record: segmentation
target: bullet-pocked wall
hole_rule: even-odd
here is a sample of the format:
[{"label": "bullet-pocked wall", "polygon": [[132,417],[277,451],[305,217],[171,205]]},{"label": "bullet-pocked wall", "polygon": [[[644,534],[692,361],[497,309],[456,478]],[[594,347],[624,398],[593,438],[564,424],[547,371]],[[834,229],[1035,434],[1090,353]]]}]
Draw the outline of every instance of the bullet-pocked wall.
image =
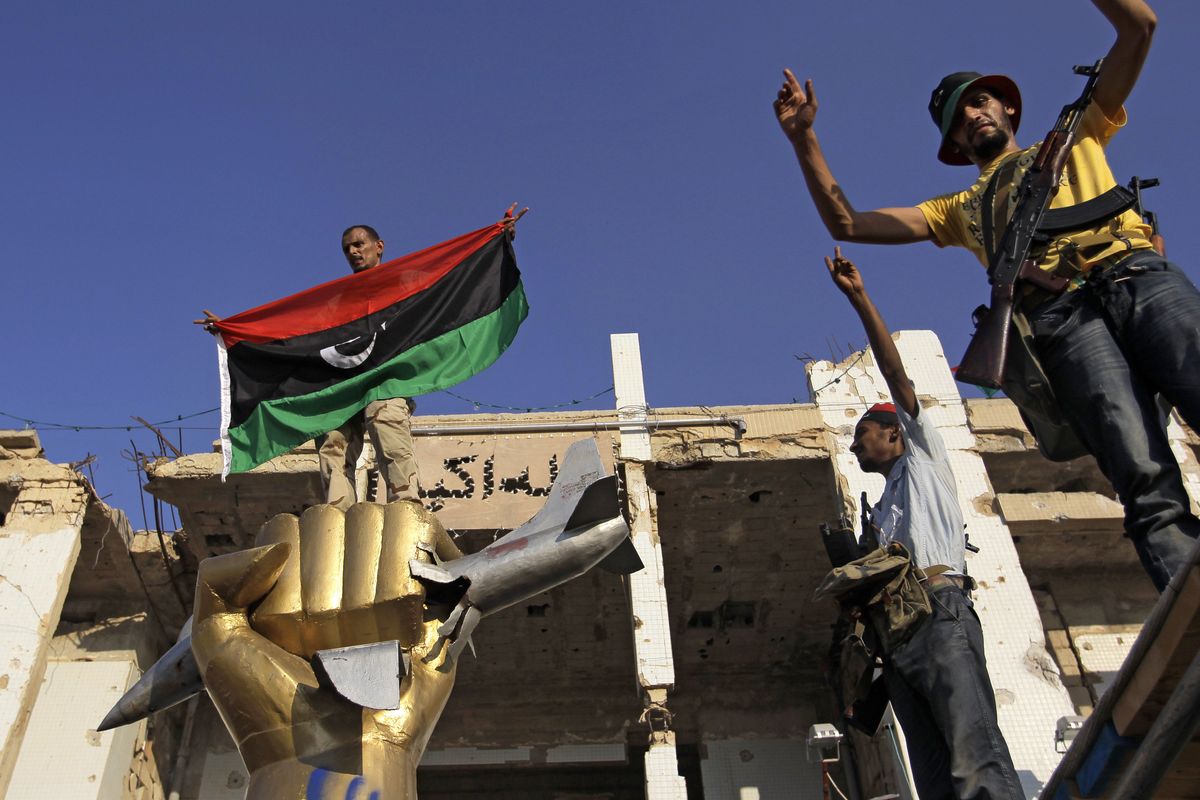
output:
[{"label": "bullet-pocked wall", "polygon": [[[834,607],[810,601],[813,588],[829,567],[818,525],[856,514],[859,491],[876,497],[880,486],[860,474],[846,450],[852,421],[883,387],[868,356],[814,368],[815,404],[653,409],[655,419],[704,418],[713,422],[652,430],[647,453],[632,461],[621,458],[617,434],[601,431],[505,432],[508,423],[583,424],[615,422],[617,412],[419,417],[417,447],[425,498],[466,550],[477,550],[535,514],[552,483],[560,454],[577,438],[596,436],[605,465],[622,476],[622,498],[656,561],[655,581],[631,604],[629,581],[599,570],[482,621],[475,638],[479,658],[466,657],[420,774],[427,797],[642,797],[655,790],[692,800],[820,798],[821,774],[804,741],[811,724],[838,721],[823,671]],[[1122,534],[1119,509],[1103,479],[1088,460],[1058,466],[1040,458],[1012,405],[1004,399],[962,401],[931,333],[900,333],[899,345],[922,400],[948,441],[972,540],[984,549],[970,560],[1003,725],[1031,792],[1052,768],[1054,723],[1059,715],[1087,710],[1105,681],[1111,659],[1134,635],[1153,595]],[[91,677],[58,680],[87,659],[94,669],[135,677],[172,641],[188,612],[195,566],[202,557],[247,545],[263,521],[281,511],[299,512],[320,499],[315,453],[309,446],[222,484],[217,453],[191,454],[149,467],[149,490],[178,509],[182,531],[134,532],[121,514],[100,504],[77,473],[46,460],[31,438],[0,435],[0,546],[8,547],[5,576],[31,597],[0,584],[0,600],[11,622],[29,618],[21,631],[3,632],[5,652],[21,661],[0,690],[0,711],[9,707],[8,753],[40,738],[32,715],[81,704],[73,698],[37,698],[53,672],[53,692],[91,685]],[[104,755],[91,786],[121,786],[123,797],[236,798],[245,790],[240,758],[204,699],[154,718],[143,730],[87,737],[95,721],[63,715],[79,731],[54,734],[59,758]],[[865,796],[899,790],[895,741],[885,735],[855,748],[855,777]],[[1199,485],[1194,435],[1175,426],[1173,434],[1190,486]],[[831,774],[848,792],[850,755],[844,748]],[[58,542],[57,556],[32,558],[29,542]],[[669,647],[644,647],[648,626],[666,632]],[[671,680],[648,698],[644,670]],[[647,662],[668,652],[671,670]],[[369,450],[360,477],[368,481]]]}]

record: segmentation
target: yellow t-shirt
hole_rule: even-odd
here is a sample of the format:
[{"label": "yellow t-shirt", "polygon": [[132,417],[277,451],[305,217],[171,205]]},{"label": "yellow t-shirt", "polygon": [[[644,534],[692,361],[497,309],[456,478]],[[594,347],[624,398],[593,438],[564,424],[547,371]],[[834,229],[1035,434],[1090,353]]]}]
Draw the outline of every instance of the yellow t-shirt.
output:
[{"label": "yellow t-shirt", "polygon": [[[918,204],[932,232],[934,242],[939,246],[965,246],[987,267],[981,211],[982,196],[992,175],[1012,159],[1016,160],[1013,177],[1007,185],[998,187],[993,205],[996,221],[992,238],[998,244],[1016,203],[1017,188],[1037,154],[1040,142],[1017,153],[1000,156],[983,170],[976,182],[966,190],[936,197]],[[1086,110],[1076,133],[1076,141],[1070,152],[1060,180],[1058,191],[1050,202],[1050,208],[1061,208],[1089,200],[1112,188],[1116,184],[1103,151],[1110,138],[1126,123],[1126,113],[1122,108],[1116,121],[1109,120],[1094,102]],[[1149,240],[1151,230],[1132,209],[1121,214],[1117,228],[1138,233],[1128,237],[1129,246],[1118,240],[1101,249],[1089,248],[1087,252],[1088,261],[1095,261],[1117,252],[1151,247]],[[1093,229],[1071,233],[1050,244],[1037,262],[1042,269],[1053,270],[1058,264],[1060,247],[1067,241],[1106,230],[1108,225],[1102,224]]]}]

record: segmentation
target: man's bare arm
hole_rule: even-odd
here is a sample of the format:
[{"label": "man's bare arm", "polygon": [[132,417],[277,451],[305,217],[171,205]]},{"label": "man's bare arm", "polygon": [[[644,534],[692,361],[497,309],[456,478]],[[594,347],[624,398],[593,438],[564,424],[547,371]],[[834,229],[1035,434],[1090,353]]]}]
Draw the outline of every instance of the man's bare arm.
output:
[{"label": "man's bare arm", "polygon": [[800,165],[810,194],[824,223],[832,236],[837,240],[876,243],[905,243],[927,240],[932,235],[924,216],[916,207],[885,208],[864,212],[856,211],[828,166],[813,127],[817,106],[811,79],[802,88],[790,69],[784,69],[784,82],[774,102],[774,109],[781,128],[792,144]]},{"label": "man's bare arm", "polygon": [[1106,57],[1102,73],[1095,87],[1093,99],[1109,119],[1114,119],[1133,89],[1149,51],[1153,34],[1157,21],[1155,13],[1143,0],[1092,0],[1095,5],[1115,28],[1117,37]]},{"label": "man's bare arm", "polygon": [[833,258],[825,257],[825,264],[837,288],[844,293],[859,316],[878,366],[889,388],[893,401],[911,417],[917,417],[918,405],[914,389],[908,377],[893,339],[885,323],[866,291],[860,273],[852,262],[842,256],[839,246]]}]

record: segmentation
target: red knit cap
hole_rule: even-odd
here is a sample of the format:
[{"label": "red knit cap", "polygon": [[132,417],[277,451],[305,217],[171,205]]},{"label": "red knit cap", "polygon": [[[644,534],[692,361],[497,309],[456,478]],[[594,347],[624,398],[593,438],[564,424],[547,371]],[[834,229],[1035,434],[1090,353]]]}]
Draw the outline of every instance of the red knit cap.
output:
[{"label": "red knit cap", "polygon": [[894,403],[877,403],[869,408],[867,412],[861,417],[860,421],[870,420],[885,425],[895,425],[899,423],[898,416]]}]

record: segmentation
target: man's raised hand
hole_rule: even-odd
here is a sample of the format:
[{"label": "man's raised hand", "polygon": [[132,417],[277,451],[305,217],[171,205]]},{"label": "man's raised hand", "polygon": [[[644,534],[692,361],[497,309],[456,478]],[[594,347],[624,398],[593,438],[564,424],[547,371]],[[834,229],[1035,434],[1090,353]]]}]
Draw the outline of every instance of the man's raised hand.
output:
[{"label": "man's raised hand", "polygon": [[850,260],[843,257],[839,247],[835,247],[834,258],[826,256],[824,260],[831,277],[838,289],[842,291],[846,296],[852,299],[865,293],[865,289],[861,275],[855,265]]},{"label": "man's raised hand", "polygon": [[501,222],[505,223],[505,229],[515,240],[515,226],[517,221],[529,211],[528,207],[524,208],[514,216],[514,212],[517,207],[518,203],[514,201],[505,212]]},{"label": "man's raised hand", "polygon": [[784,81],[773,104],[776,116],[781,128],[788,139],[794,142],[812,127],[817,109],[817,103],[811,79],[807,79],[803,88],[790,69],[784,69]]},{"label": "man's raised hand", "polygon": [[214,324],[221,322],[221,318],[217,316],[207,309],[203,309],[202,312],[206,317],[202,319],[193,320],[193,324],[202,325],[206,331],[214,335],[218,334]]}]

